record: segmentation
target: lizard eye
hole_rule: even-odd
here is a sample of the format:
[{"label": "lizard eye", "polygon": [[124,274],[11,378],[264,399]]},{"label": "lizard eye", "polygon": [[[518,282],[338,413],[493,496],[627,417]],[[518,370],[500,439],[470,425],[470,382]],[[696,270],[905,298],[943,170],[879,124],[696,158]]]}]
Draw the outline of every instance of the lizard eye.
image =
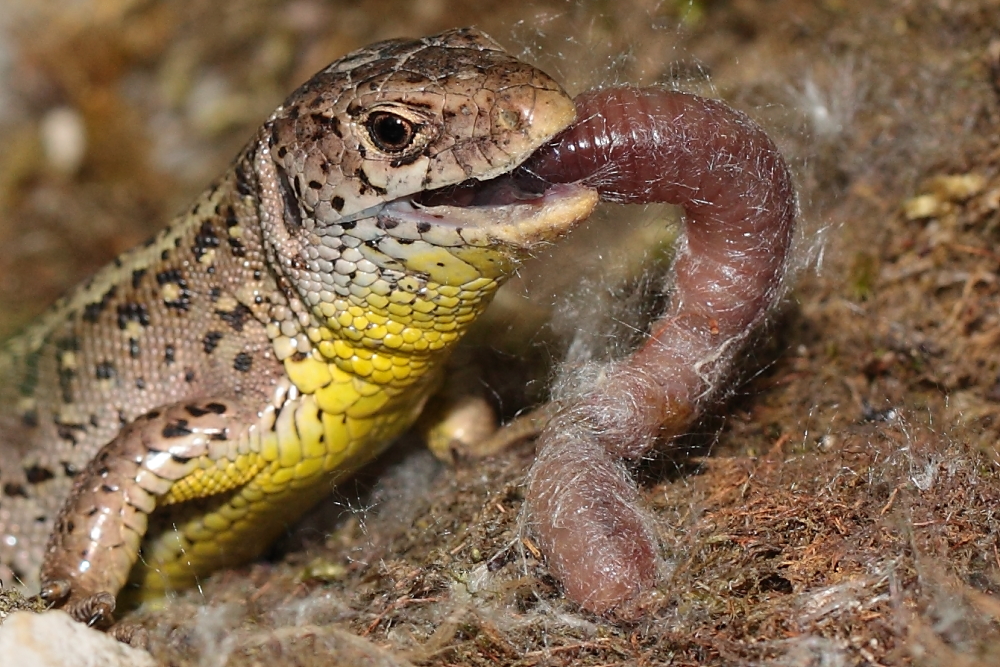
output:
[{"label": "lizard eye", "polygon": [[365,125],[372,142],[380,149],[388,153],[397,153],[403,151],[409,147],[413,141],[418,129],[413,121],[396,114],[382,111],[371,114],[367,119]]}]

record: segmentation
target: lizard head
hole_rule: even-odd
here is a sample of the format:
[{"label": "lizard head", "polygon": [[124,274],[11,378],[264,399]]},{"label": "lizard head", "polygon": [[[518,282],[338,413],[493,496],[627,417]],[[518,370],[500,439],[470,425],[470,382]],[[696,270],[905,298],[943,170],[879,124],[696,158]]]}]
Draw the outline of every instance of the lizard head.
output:
[{"label": "lizard head", "polygon": [[488,36],[466,28],[414,41],[394,40],[372,45],[334,62],[293,93],[260,130],[253,159],[261,191],[260,213],[265,242],[276,266],[295,286],[303,301],[333,329],[351,306],[375,313],[396,294],[437,308],[456,299],[474,302],[474,318],[496,288],[533,247],[556,240],[589,215],[597,201],[597,192],[576,184],[529,190],[504,177],[575,120],[575,104],[555,80],[509,55]]}]

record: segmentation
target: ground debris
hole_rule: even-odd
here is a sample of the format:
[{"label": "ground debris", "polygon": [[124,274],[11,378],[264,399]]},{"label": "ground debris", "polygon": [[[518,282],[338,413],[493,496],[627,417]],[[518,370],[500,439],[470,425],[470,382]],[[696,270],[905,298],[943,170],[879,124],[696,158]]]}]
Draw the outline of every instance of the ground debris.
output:
[{"label": "ground debris", "polygon": [[[1000,661],[1000,353],[1000,158],[996,28],[1000,7],[986,0],[860,5],[799,0],[675,3],[641,0],[627,13],[602,2],[267,2],[104,3],[102,12],[67,11],[66,1],[9,0],[0,30],[0,120],[9,148],[0,153],[0,326],[10,332],[80,278],[148,235],[220,171],[263,116],[308,73],[349,49],[383,38],[430,33],[458,24],[475,24],[549,70],[575,92],[599,83],[662,83],[724,98],[765,124],[794,164],[803,209],[799,280],[786,305],[747,354],[745,372],[715,416],[637,470],[661,544],[662,582],[635,623],[617,624],[568,605],[519,524],[523,477],[534,451],[527,442],[494,457],[444,468],[420,449],[403,447],[345,486],[265,561],[223,573],[127,618],[149,627],[153,655],[170,665],[327,664],[343,651],[386,665],[930,665],[979,667]],[[486,344],[486,382],[507,416],[545,396],[546,360],[561,353],[560,333],[580,327],[601,303],[623,331],[640,329],[650,302],[621,296],[631,284],[656,292],[656,276],[603,285],[593,255],[645,258],[648,248],[620,247],[594,229],[558,267],[559,291],[530,304],[523,285],[503,298],[520,311],[545,314],[565,298],[563,321],[522,338],[519,350]],[[55,109],[69,109],[84,121],[86,143],[68,170],[42,160],[39,120]]]}]

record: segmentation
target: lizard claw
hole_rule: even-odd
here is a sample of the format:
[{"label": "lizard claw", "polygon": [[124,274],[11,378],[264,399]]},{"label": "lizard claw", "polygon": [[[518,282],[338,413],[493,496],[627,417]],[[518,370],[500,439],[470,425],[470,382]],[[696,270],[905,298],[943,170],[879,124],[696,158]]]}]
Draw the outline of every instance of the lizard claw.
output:
[{"label": "lizard claw", "polygon": [[72,594],[71,584],[66,579],[56,579],[45,583],[37,596],[52,608],[60,608],[67,612],[75,621],[83,623],[90,627],[108,628],[114,621],[113,613],[116,606],[115,596],[108,592],[101,592],[79,599],[72,599]]},{"label": "lizard claw", "polygon": [[114,622],[113,612],[116,605],[115,597],[107,592],[101,592],[79,600],[74,601],[66,605],[64,609],[73,619],[90,627],[106,628]]},{"label": "lizard claw", "polygon": [[61,606],[69,597],[71,588],[69,581],[65,579],[57,579],[46,582],[42,587],[38,595],[39,600],[40,599],[51,607]]}]

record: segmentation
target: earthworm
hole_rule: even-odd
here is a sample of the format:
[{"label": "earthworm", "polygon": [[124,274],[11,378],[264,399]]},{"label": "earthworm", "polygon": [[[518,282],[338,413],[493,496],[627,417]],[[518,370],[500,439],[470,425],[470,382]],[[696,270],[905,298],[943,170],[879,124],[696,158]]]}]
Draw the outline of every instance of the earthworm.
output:
[{"label": "earthworm", "polygon": [[648,452],[656,440],[676,436],[694,420],[731,370],[737,351],[778,298],[790,247],[797,202],[788,168],[773,142],[748,116],[718,101],[664,89],[620,87],[585,92],[576,98],[578,121],[529,159],[518,177],[552,183],[582,182],[598,189],[602,200],[624,203],[668,203],[684,207],[685,221],[671,276],[670,306],[653,324],[644,343],[627,358],[599,369],[596,380],[567,400],[539,436],[537,458],[528,479],[526,516],[553,573],[561,580],[568,596],[592,612],[623,611],[638,593],[656,584],[658,567],[657,544],[644,513],[637,505],[638,491],[621,459],[635,459]]}]

